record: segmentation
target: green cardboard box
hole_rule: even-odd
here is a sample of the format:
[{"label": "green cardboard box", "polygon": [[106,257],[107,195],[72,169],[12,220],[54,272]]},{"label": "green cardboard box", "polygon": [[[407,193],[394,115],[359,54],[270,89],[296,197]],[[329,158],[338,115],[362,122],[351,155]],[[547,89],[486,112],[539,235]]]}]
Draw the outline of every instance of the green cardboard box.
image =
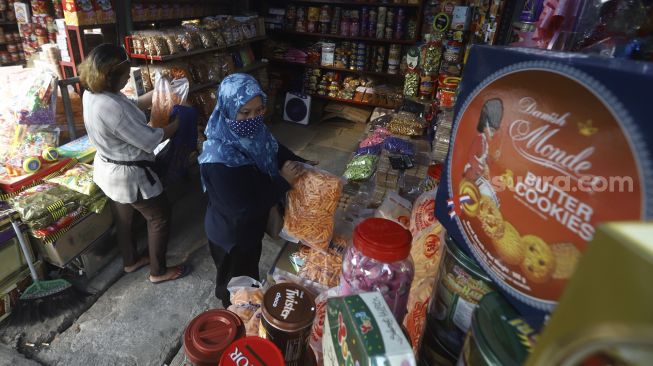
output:
[{"label": "green cardboard box", "polygon": [[382,365],[387,366],[413,366],[417,364],[410,344],[380,293],[376,292],[370,292],[357,295],[329,299],[325,319],[323,340],[324,366]]}]

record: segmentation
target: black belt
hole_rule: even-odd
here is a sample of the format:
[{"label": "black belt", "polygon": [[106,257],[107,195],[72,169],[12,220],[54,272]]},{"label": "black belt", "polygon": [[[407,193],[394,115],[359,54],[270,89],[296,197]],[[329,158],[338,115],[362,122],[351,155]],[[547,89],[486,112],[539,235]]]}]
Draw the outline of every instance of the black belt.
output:
[{"label": "black belt", "polygon": [[145,171],[146,177],[152,186],[156,184],[156,180],[153,175],[150,169],[155,170],[156,166],[155,162],[143,160],[133,161],[116,161],[102,156],[103,159],[108,162],[113,164],[127,166],[135,166],[141,168]]}]

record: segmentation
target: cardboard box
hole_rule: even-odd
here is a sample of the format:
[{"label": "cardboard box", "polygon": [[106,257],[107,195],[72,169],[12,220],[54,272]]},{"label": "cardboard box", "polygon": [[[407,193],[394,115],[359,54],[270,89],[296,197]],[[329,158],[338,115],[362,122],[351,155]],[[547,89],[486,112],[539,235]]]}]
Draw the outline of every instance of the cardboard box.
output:
[{"label": "cardboard box", "polygon": [[416,362],[411,346],[382,296],[378,291],[344,297],[328,299],[325,319],[323,340],[324,366],[356,365],[365,366],[379,365],[392,366],[415,366]]},{"label": "cardboard box", "polygon": [[30,4],[26,3],[15,2],[14,5],[16,18],[16,22],[20,24],[23,23],[21,24],[31,23],[31,17]]},{"label": "cardboard box", "polygon": [[63,5],[65,24],[75,26],[96,24],[97,20],[94,7],[91,1],[67,0],[63,0],[62,7]]}]

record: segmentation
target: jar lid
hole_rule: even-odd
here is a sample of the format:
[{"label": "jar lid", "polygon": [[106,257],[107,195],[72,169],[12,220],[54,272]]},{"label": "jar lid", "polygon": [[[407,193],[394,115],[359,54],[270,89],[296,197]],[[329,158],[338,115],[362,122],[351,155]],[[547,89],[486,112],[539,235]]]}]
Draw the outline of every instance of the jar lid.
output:
[{"label": "jar lid", "polygon": [[262,314],[265,320],[273,326],[284,331],[292,332],[300,330],[312,325],[316,312],[316,308],[314,300],[311,294],[303,287],[299,285],[291,283],[282,283],[270,287],[266,292],[263,299]]},{"label": "jar lid", "polygon": [[230,311],[221,309],[213,309],[202,313],[194,318],[188,325],[184,333],[184,349],[186,354],[194,364],[208,363],[215,363],[219,358],[228,345],[245,335],[245,330],[243,322],[237,315]]},{"label": "jar lid", "polygon": [[248,337],[242,338],[233,343],[225,349],[220,359],[219,366],[243,365],[258,366],[285,366],[285,361],[281,352],[271,341],[258,337]]},{"label": "jar lid", "polygon": [[381,218],[368,218],[360,223],[354,230],[353,239],[354,246],[365,256],[384,262],[394,262],[406,259],[410,253],[412,238],[411,233],[401,225],[393,221]]}]

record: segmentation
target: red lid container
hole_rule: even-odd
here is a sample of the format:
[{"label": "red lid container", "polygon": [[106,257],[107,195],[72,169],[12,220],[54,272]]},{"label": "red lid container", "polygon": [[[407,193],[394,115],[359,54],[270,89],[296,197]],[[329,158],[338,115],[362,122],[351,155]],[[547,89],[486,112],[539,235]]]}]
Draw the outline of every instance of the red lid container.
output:
[{"label": "red lid container", "polygon": [[254,366],[285,366],[284,358],[281,352],[271,341],[258,337],[244,337],[228,346],[223,353],[218,366],[239,366],[243,365]]},{"label": "red lid container", "polygon": [[236,340],[245,336],[245,328],[241,319],[231,311],[219,309],[213,309],[200,314],[189,323],[184,333],[184,351],[189,360],[196,366],[214,366],[220,358],[227,347]]},{"label": "red lid container", "polygon": [[410,253],[412,238],[411,233],[401,225],[393,221],[381,218],[368,218],[355,227],[353,238],[353,242],[356,249],[366,256],[380,261],[390,263],[406,259]]}]

